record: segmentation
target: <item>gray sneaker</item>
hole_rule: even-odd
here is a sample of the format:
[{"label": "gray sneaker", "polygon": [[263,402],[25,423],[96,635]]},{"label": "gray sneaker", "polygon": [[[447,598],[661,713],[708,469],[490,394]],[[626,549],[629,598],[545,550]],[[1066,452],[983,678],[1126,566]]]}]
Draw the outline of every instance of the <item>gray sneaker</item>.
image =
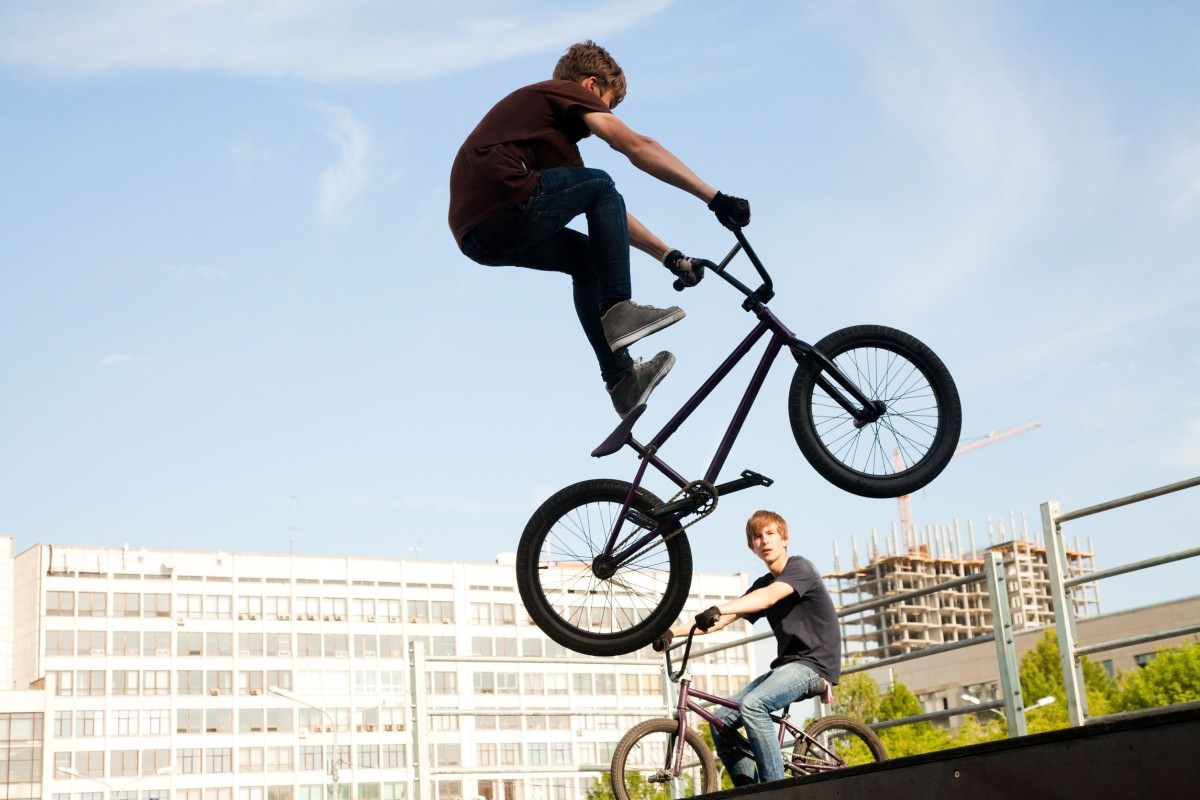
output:
[{"label": "gray sneaker", "polygon": [[622,419],[640,405],[646,402],[652,391],[667,374],[675,362],[675,357],[667,351],[662,351],[647,363],[638,358],[628,373],[614,386],[608,390],[615,409]]},{"label": "gray sneaker", "polygon": [[614,353],[644,337],[660,330],[682,319],[685,315],[683,310],[676,306],[663,309],[648,306],[638,305],[629,299],[618,303],[607,310],[601,319],[607,342]]}]

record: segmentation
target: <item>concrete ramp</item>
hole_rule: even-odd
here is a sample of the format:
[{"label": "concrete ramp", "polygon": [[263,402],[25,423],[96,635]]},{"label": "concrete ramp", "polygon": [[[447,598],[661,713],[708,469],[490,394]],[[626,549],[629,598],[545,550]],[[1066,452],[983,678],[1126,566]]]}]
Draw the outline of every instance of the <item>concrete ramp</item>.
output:
[{"label": "concrete ramp", "polygon": [[796,779],[713,794],[712,798],[754,797],[760,800],[844,800],[864,798],[882,800],[1044,800],[1092,800],[1100,798],[1181,800],[1200,797],[1200,702],[1117,717],[1111,717],[1083,727],[1045,733],[879,763],[806,779]]}]

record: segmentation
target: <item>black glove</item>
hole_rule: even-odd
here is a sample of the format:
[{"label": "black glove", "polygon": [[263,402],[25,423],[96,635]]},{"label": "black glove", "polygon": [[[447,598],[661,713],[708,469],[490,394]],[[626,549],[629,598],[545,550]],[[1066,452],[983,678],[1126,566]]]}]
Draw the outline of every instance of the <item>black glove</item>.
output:
[{"label": "black glove", "polygon": [[686,287],[692,287],[698,284],[703,278],[705,269],[710,267],[715,268],[715,264],[708,260],[689,257],[684,255],[679,250],[671,250],[663,259],[664,266],[679,279],[679,283]]},{"label": "black glove", "polygon": [[657,652],[662,652],[668,649],[670,646],[674,636],[671,630],[668,630],[652,643],[652,647]]},{"label": "black glove", "polygon": [[697,627],[702,631],[707,631],[716,625],[720,618],[722,613],[717,606],[713,606],[701,612],[695,618]]},{"label": "black glove", "polygon": [[743,227],[750,223],[750,206],[747,200],[727,195],[718,191],[714,197],[708,204],[708,208],[714,212],[719,222],[731,230]]}]

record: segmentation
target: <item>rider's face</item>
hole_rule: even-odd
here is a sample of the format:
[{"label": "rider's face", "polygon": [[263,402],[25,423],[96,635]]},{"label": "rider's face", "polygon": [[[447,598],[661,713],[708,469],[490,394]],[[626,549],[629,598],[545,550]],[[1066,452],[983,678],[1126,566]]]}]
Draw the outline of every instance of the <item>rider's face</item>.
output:
[{"label": "rider's face", "polygon": [[786,552],[787,540],[774,522],[767,522],[749,537],[752,550],[765,562],[769,564]]}]

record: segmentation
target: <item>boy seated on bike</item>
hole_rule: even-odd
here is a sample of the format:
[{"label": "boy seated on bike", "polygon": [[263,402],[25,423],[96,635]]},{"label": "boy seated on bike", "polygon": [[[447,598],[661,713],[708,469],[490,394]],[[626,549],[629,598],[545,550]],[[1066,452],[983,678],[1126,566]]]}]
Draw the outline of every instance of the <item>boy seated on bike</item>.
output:
[{"label": "boy seated on bike", "polygon": [[[777,640],[777,656],[771,663],[769,671],[751,681],[733,698],[740,703],[740,710],[720,708],[714,713],[733,728],[744,727],[754,755],[752,760],[714,726],[712,732],[717,751],[736,786],[780,780],[785,774],[776,728],[768,716],[801,699],[820,695],[825,703],[832,702],[832,686],[840,679],[840,631],[833,602],[815,566],[807,558],[787,554],[788,530],[786,521],[776,512],[760,510],[751,515],[746,525],[747,545],[765,564],[769,572],[755,581],[744,595],[703,611],[694,618],[700,632],[717,631],[740,618],[753,622],[765,616]],[[666,647],[674,636],[688,635],[691,625],[673,627],[655,644],[656,650]]]},{"label": "boy seated on bike", "polygon": [[[450,176],[449,224],[463,254],[477,263],[492,266],[517,266],[571,275],[576,315],[593,350],[615,410],[623,418],[644,401],[672,367],[675,356],[663,350],[648,362],[633,361],[626,347],[684,317],[684,312],[674,305],[663,310],[631,301],[630,245],[652,256],[687,286],[698,284],[711,261],[688,257],[669,247],[629,213],[609,174],[585,167],[576,143],[593,134],[627,157],[635,167],[704,201],[722,223],[733,229],[750,223],[749,203],[716,191],[657,141],[632,131],[611,112],[627,93],[624,72],[608,52],[592,41],[572,45],[557,63],[552,79],[520,88],[498,102],[483,118],[457,152]],[[566,227],[578,215],[586,217],[587,235]]]}]

